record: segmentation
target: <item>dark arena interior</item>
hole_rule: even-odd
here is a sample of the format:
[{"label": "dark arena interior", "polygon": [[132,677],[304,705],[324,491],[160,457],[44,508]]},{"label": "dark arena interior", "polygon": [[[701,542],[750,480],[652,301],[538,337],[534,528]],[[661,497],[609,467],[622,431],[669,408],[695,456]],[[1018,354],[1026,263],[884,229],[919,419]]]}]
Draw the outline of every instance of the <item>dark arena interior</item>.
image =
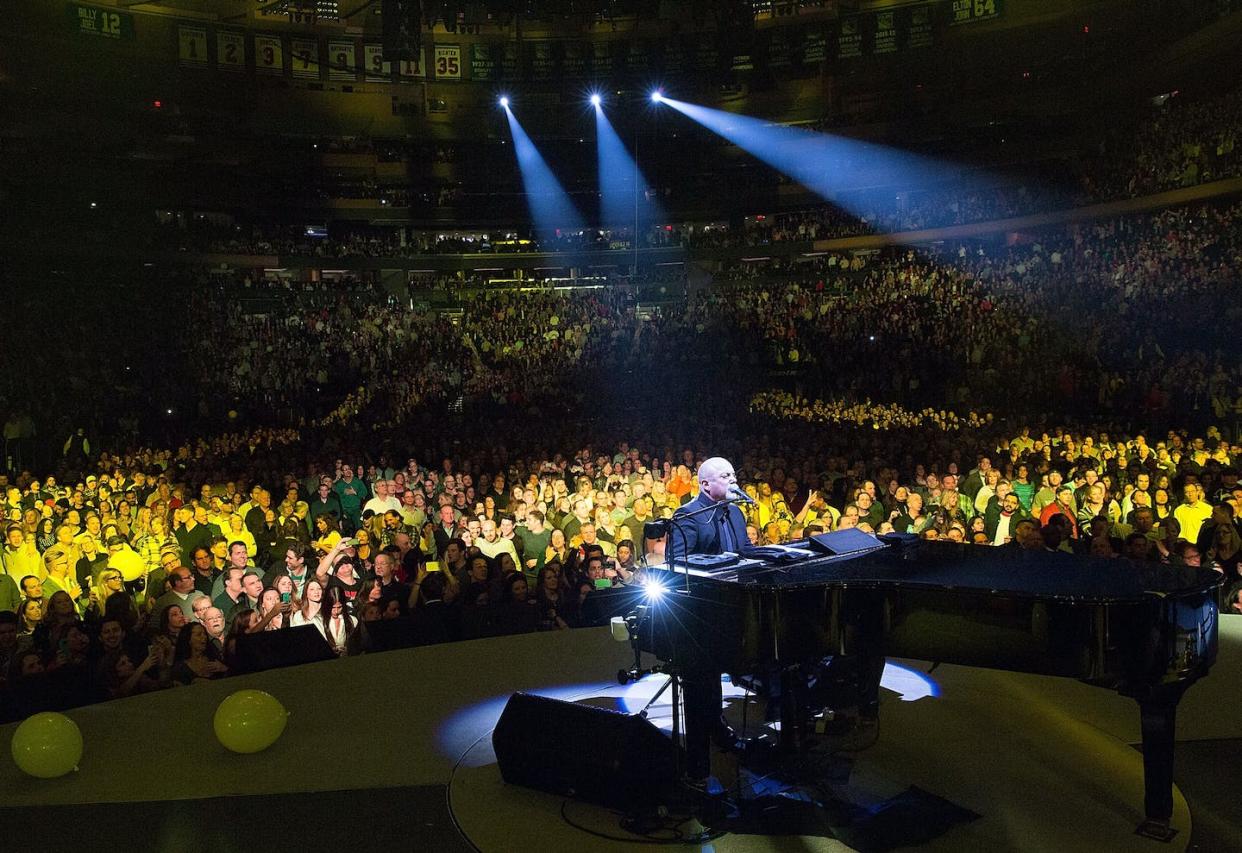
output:
[{"label": "dark arena interior", "polygon": [[24,0],[6,5],[0,30],[0,423],[4,540],[0,558],[0,850],[178,851],[743,851],[1242,851],[1242,344],[1242,0]]}]

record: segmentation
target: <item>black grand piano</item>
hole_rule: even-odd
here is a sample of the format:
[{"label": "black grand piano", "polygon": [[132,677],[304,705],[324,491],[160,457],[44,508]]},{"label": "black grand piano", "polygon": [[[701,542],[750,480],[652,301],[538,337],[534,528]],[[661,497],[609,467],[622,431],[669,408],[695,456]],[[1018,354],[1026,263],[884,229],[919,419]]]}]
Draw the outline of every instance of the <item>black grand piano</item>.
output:
[{"label": "black grand piano", "polygon": [[649,569],[651,580],[665,587],[658,606],[650,608],[637,641],[640,648],[669,663],[686,681],[686,740],[689,751],[709,749],[707,731],[714,719],[692,712],[691,692],[721,675],[773,674],[826,657],[849,662],[862,711],[878,711],[879,682],[886,656],[1070,677],[1135,698],[1140,708],[1145,774],[1145,820],[1138,831],[1154,837],[1171,837],[1175,713],[1182,694],[1214,664],[1218,642],[1217,590],[1222,576],[1210,570],[1078,557],[1069,554],[867,535],[849,531],[794,544],[806,550],[757,559]]}]

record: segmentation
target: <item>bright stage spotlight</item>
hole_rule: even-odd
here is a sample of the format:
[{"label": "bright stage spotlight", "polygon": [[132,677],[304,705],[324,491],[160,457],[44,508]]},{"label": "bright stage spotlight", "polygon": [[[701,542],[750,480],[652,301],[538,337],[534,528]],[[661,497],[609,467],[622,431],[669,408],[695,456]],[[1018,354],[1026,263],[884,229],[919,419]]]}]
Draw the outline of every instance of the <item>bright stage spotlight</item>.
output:
[{"label": "bright stage spotlight", "polygon": [[514,152],[523,184],[523,188],[537,234],[542,238],[558,235],[563,231],[574,233],[585,229],[585,222],[576,209],[571,199],[549,167],[533,141],[522,127],[512,109],[504,110],[514,144]]},{"label": "bright stage spotlight", "polygon": [[653,603],[657,602],[662,598],[666,591],[666,587],[659,581],[652,578],[649,578],[643,582],[644,594],[647,600]]},{"label": "bright stage spotlight", "polygon": [[657,89],[651,92],[650,99],[651,101],[658,104],[663,102],[664,98],[664,95],[661,89]]},{"label": "bright stage spotlight", "polygon": [[591,105],[597,108],[601,106],[602,100],[601,94],[594,93],[590,95],[589,101]]},{"label": "bright stage spotlight", "polygon": [[[782,124],[768,120],[687,103],[671,97],[662,97],[662,106],[677,111],[789,177],[820,197],[861,218],[871,207],[866,188],[899,185],[912,194],[934,188],[950,174],[957,177],[962,169],[925,156],[864,141]],[[963,179],[972,190],[980,184],[981,177]]]},{"label": "bright stage spotlight", "polygon": [[499,106],[503,109],[507,109],[510,104],[510,99],[506,96],[501,96],[498,101]]}]

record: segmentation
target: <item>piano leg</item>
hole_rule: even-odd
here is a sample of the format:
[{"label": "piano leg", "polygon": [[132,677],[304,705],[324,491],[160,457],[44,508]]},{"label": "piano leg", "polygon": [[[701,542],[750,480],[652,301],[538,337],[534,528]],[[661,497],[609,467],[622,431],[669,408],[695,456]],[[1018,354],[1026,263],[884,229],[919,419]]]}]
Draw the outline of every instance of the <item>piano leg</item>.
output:
[{"label": "piano leg", "polygon": [[1178,703],[1190,682],[1182,681],[1171,684],[1159,686],[1142,696],[1136,698],[1140,707],[1145,784],[1145,821],[1135,830],[1138,834],[1166,842],[1172,839],[1178,832],[1169,826],[1173,811],[1173,782],[1176,712]]}]

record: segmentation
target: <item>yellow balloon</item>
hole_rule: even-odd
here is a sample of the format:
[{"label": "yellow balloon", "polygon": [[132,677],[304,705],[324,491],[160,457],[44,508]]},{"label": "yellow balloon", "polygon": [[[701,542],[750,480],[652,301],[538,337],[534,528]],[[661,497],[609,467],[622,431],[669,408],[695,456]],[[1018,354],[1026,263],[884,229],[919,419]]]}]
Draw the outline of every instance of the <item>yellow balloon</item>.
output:
[{"label": "yellow balloon", "polygon": [[260,752],[273,744],[282,735],[289,714],[276,698],[263,691],[245,688],[225,698],[217,708],[213,721],[214,731],[220,743],[231,751],[244,754]]},{"label": "yellow balloon", "polygon": [[145,568],[144,561],[138,553],[125,546],[124,549],[110,556],[108,562],[109,567],[121,572],[124,581],[134,581],[141,577]]},{"label": "yellow balloon", "polygon": [[33,715],[22,722],[14,732],[11,749],[14,760],[20,769],[31,776],[47,779],[60,777],[77,768],[83,752],[83,739],[79,728],[74,721],[60,713],[44,712]]}]

